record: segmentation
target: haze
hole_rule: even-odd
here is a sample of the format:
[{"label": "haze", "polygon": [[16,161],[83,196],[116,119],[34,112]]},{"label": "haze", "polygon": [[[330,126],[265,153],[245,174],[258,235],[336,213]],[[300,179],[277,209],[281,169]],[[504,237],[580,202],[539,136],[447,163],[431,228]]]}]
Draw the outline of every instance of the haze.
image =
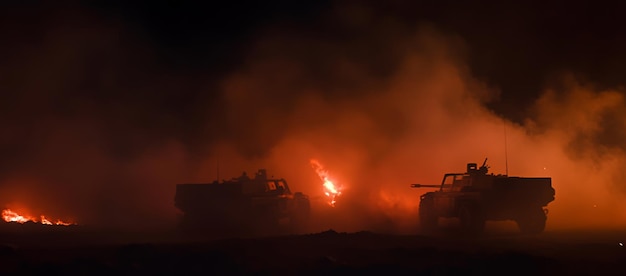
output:
[{"label": "haze", "polygon": [[332,216],[341,218],[342,224],[320,221],[320,225],[355,231],[376,228],[382,220],[394,231],[408,230],[415,221],[420,194],[428,190],[410,189],[409,183],[439,183],[445,172],[464,172],[466,162],[481,163],[487,157],[491,173],[515,176],[551,176],[557,199],[549,205],[548,229],[622,227],[626,225],[625,200],[624,116],[626,111],[623,90],[619,85],[606,86],[566,68],[551,76],[537,92],[529,106],[519,106],[520,119],[493,111],[507,91],[475,75],[469,58],[473,50],[464,37],[430,22],[407,25],[389,18],[369,18],[367,10],[347,16],[340,5],[329,13],[325,24],[355,31],[374,26],[368,39],[339,39],[323,33],[307,32],[281,24],[269,24],[257,29],[235,63],[218,73],[175,69],[162,65],[153,42],[130,26],[83,9],[55,10],[40,19],[20,8],[18,15],[6,18],[1,33],[11,42],[3,46],[4,60],[0,65],[0,81],[3,92],[1,145],[4,152],[0,177],[0,204],[37,215],[42,213],[88,225],[140,229],[174,224],[177,214],[173,201],[176,183],[210,182],[217,178],[225,179],[265,168],[271,176],[286,178],[293,191],[301,191],[313,197],[323,196],[322,183],[309,161],[317,159],[345,189]]}]

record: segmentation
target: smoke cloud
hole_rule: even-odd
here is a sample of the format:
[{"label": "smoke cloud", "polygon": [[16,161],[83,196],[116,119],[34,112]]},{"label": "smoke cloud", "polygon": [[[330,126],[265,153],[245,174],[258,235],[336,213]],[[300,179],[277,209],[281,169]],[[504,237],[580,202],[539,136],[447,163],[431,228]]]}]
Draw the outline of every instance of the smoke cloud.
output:
[{"label": "smoke cloud", "polygon": [[[549,229],[571,228],[619,227],[624,225],[622,182],[623,151],[622,130],[623,94],[618,90],[601,91],[566,74],[553,84],[548,85],[522,124],[498,116],[484,106],[497,98],[499,91],[473,78],[462,57],[465,47],[458,37],[444,34],[431,27],[422,27],[411,37],[405,36],[386,41],[391,49],[403,49],[401,60],[390,77],[379,78],[348,61],[334,59],[325,69],[335,78],[356,80],[349,91],[339,91],[318,82],[311,87],[311,67],[305,62],[297,64],[299,56],[276,50],[282,54],[273,59],[250,60],[249,67],[225,81],[224,92],[236,109],[255,116],[230,117],[249,123],[250,129],[262,129],[282,136],[268,158],[252,164],[268,167],[285,175],[300,189],[310,194],[320,194],[322,189],[307,162],[311,157],[319,160],[334,174],[336,181],[348,188],[344,193],[344,208],[339,201],[336,214],[347,229],[380,228],[395,231],[404,231],[414,226],[420,191],[409,189],[408,183],[439,183],[444,172],[464,172],[466,162],[480,162],[487,157],[493,173],[519,176],[552,177],[557,193],[557,200],[550,204]],[[315,53],[320,47],[308,40],[301,45],[294,46],[297,40],[284,43],[275,43]],[[347,98],[332,98],[314,89],[328,89],[326,94],[352,95]],[[272,110],[281,99],[288,99],[283,112]],[[264,130],[245,137],[265,139]],[[233,147],[242,149],[251,144],[234,142]]]},{"label": "smoke cloud", "polygon": [[[0,191],[0,202],[13,209],[105,227],[143,228],[174,224],[177,214],[173,203],[175,184],[225,179],[265,167],[270,175],[286,178],[293,191],[301,191],[314,197],[316,212],[325,212],[315,227],[351,231],[365,230],[410,231],[417,220],[419,197],[424,191],[409,188],[410,183],[439,183],[444,172],[464,172],[465,164],[489,158],[490,171],[497,174],[552,177],[557,199],[549,205],[548,229],[618,227],[626,225],[623,200],[625,191],[624,118],[626,107],[621,89],[596,89],[592,83],[566,75],[547,85],[522,124],[494,114],[486,105],[497,104],[501,91],[474,77],[466,62],[469,49],[462,37],[422,24],[410,29],[388,18],[376,19],[365,9],[350,17],[329,16],[327,24],[347,33],[359,26],[368,29],[368,36],[336,36],[274,26],[260,30],[244,55],[245,62],[232,71],[200,78],[166,70],[148,40],[121,25],[81,11],[45,17],[37,27],[35,46],[23,47],[24,40],[7,30],[2,31],[15,43],[3,47],[13,57],[0,66],[4,94],[0,145],[3,152]],[[309,162],[314,158],[329,170],[329,175],[345,188],[334,209],[325,205],[322,183]],[[24,24],[33,18],[13,19]]]}]

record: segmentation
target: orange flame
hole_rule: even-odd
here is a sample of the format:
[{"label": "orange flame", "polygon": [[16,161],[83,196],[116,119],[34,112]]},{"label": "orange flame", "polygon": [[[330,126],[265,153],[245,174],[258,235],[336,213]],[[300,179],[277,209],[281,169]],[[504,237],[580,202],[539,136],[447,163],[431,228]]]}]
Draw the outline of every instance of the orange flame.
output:
[{"label": "orange flame", "polygon": [[312,159],[310,162],[313,167],[320,178],[323,182],[323,186],[325,195],[329,198],[329,204],[334,207],[336,202],[337,197],[341,195],[342,187],[337,185],[329,178],[328,171],[324,170],[322,165],[316,160]]},{"label": "orange flame", "polygon": [[25,223],[29,221],[40,223],[46,225],[62,225],[66,226],[70,225],[74,225],[75,223],[64,222],[60,220],[56,220],[56,222],[52,222],[43,215],[40,216],[40,219],[37,219],[36,217],[21,215],[9,209],[4,209],[2,212],[2,217],[6,222],[10,222]]}]

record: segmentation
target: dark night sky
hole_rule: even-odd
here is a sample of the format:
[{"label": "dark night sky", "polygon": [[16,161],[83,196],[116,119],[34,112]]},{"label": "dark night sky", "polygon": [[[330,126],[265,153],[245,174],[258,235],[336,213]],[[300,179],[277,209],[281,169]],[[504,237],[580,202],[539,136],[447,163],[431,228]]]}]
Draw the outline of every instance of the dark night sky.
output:
[{"label": "dark night sky", "polygon": [[[592,1],[571,3],[538,1],[520,1],[516,3],[506,3],[499,1],[486,1],[457,3],[453,1],[352,1],[355,7],[368,7],[377,18],[392,17],[402,23],[408,29],[422,22],[431,23],[446,32],[460,35],[469,45],[469,60],[471,69],[476,76],[500,88],[502,95],[501,101],[492,105],[494,110],[518,119],[523,115],[523,110],[541,91],[554,75],[566,70],[579,74],[602,86],[613,87],[623,84],[626,38],[626,27],[621,18],[622,5],[601,3]],[[156,1],[149,4],[110,4],[92,6],[106,16],[119,16],[125,23],[140,29],[156,44],[164,63],[177,70],[197,72],[226,72],[240,61],[248,43],[254,39],[255,31],[269,25],[288,25],[295,29],[314,34],[325,33],[329,36],[346,39],[360,39],[374,34],[368,32],[371,26],[345,29],[323,22],[336,1],[277,1],[212,5],[192,4],[170,4],[166,1]]]},{"label": "dark night sky", "polygon": [[[427,23],[446,33],[459,35],[467,45],[467,59],[472,74],[500,91],[500,98],[488,104],[491,109],[514,120],[523,121],[527,109],[554,77],[566,70],[606,88],[623,86],[626,38],[621,18],[621,7],[593,2],[584,4],[523,1],[515,4],[497,1],[480,3],[436,1],[296,1],[232,2],[217,4],[199,1],[67,1],[62,4],[39,4],[35,1],[18,1],[21,3],[5,3],[2,12],[3,57],[0,65],[3,72],[2,118],[13,132],[35,136],[28,126],[42,123],[42,118],[82,116],[89,112],[115,133],[129,133],[140,128],[141,134],[135,137],[112,135],[110,139],[115,147],[114,152],[131,155],[137,144],[147,143],[139,136],[174,136],[189,145],[200,144],[217,136],[201,125],[229,131],[217,118],[224,111],[215,85],[223,77],[236,70],[244,63],[261,32],[272,28],[354,46],[346,54],[372,73],[383,76],[393,73],[394,54],[383,44],[387,30],[380,26],[391,20],[397,25],[393,32],[410,35],[418,24]],[[367,11],[369,19],[360,25],[343,26],[334,21],[355,11]],[[30,106],[25,114],[21,102],[38,98],[39,105]],[[15,124],[15,112],[20,113],[20,124]],[[6,156],[16,149],[5,147]],[[213,116],[206,116],[206,110],[214,110]],[[330,97],[348,97],[352,95],[326,95]],[[43,85],[57,89],[40,89]],[[342,53],[329,53],[328,58]],[[59,76],[67,71],[75,73]]]}]

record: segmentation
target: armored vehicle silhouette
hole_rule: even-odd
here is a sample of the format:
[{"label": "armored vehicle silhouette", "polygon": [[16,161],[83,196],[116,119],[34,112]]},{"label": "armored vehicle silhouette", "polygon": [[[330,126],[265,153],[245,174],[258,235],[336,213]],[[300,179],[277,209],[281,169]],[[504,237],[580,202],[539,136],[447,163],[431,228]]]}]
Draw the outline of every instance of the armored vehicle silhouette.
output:
[{"label": "armored vehicle silhouette", "polygon": [[204,184],[176,184],[175,206],[183,213],[181,224],[183,230],[194,232],[233,235],[243,234],[250,235],[279,233],[298,231],[308,220],[310,213],[310,204],[308,196],[300,192],[292,193],[285,179],[271,179],[267,177],[266,170],[260,169],[253,178],[249,178],[245,172],[240,177],[229,180]]},{"label": "armored vehicle silhouette", "polygon": [[479,169],[476,163],[468,163],[466,173],[445,173],[441,184],[435,185],[412,184],[411,187],[416,188],[428,187],[433,188],[438,188],[438,190],[420,195],[419,216],[421,228],[427,232],[432,232],[438,227],[438,218],[459,218],[462,230],[470,234],[478,234],[483,231],[487,220],[499,221],[508,220],[514,220],[523,234],[537,234],[544,231],[547,218],[547,205],[555,199],[555,191],[551,184],[551,178],[547,177],[535,178],[488,174],[487,158],[484,162]]}]

